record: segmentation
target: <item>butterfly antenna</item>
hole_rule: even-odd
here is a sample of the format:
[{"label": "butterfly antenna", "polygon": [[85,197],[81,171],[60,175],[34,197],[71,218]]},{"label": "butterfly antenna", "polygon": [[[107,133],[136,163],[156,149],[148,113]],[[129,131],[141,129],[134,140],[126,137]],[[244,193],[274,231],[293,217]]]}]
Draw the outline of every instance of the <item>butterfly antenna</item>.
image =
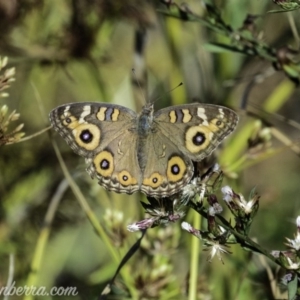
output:
[{"label": "butterfly antenna", "polygon": [[[164,93],[164,94],[168,94],[172,92],[179,87],[183,85],[183,84],[181,81],[177,86]],[[160,99],[162,98],[162,96],[158,96],[153,102],[154,103]]]}]

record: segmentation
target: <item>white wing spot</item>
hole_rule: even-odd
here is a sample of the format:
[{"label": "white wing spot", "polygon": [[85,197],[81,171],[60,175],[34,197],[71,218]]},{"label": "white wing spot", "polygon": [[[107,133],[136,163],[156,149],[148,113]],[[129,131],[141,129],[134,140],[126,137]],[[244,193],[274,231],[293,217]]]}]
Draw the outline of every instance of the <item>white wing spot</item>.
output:
[{"label": "white wing spot", "polygon": [[225,115],[224,112],[225,111],[221,108],[219,108],[220,117],[219,115],[219,117],[223,119]]},{"label": "white wing spot", "polygon": [[207,116],[205,112],[205,108],[199,107],[197,111],[197,113],[198,117],[199,117],[205,121],[207,120]]},{"label": "white wing spot", "polygon": [[84,118],[89,115],[91,114],[91,106],[89,105],[87,105],[83,107],[83,110],[81,114],[78,122],[81,124],[86,122],[85,121]]},{"label": "white wing spot", "polygon": [[64,113],[66,116],[70,108],[70,105],[66,106],[64,110]]}]

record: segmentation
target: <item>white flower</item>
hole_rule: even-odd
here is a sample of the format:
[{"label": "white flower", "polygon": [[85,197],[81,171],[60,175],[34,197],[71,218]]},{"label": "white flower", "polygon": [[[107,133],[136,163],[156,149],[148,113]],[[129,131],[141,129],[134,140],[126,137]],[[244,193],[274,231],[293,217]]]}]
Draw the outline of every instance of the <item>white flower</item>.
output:
[{"label": "white flower", "polygon": [[298,270],[300,266],[300,262],[296,263],[292,261],[289,257],[286,257],[289,264],[289,267],[288,265],[287,269],[294,270]]},{"label": "white flower", "polygon": [[223,194],[223,200],[226,202],[231,202],[234,194],[232,189],[230,188],[232,187],[227,186],[223,186],[225,187],[222,187],[221,191]]},{"label": "white flower", "polygon": [[229,251],[225,249],[225,245],[222,245],[218,243],[220,242],[215,242],[215,243],[211,245],[210,256],[209,260],[211,261],[214,257],[216,254],[218,258],[223,264],[223,261],[221,255],[222,253],[229,254],[231,253]]},{"label": "white flower", "polygon": [[239,206],[243,209],[246,214],[250,214],[252,211],[252,209],[253,207],[256,202],[256,200],[251,200],[247,202],[244,198],[244,197],[241,196],[240,199],[240,204]]},{"label": "white flower", "polygon": [[216,212],[213,206],[210,206],[208,210],[208,214],[211,216],[215,216]]},{"label": "white flower", "polygon": [[133,224],[131,224],[127,226],[127,230],[131,232],[135,232],[140,230],[139,226],[135,223]]},{"label": "white flower", "polygon": [[137,222],[129,225],[127,226],[127,230],[131,232],[134,232],[139,230],[143,230],[151,227],[156,220],[158,218],[151,217],[153,218],[148,218]]},{"label": "white flower", "polygon": [[288,244],[287,245],[292,248],[293,248],[298,251],[300,248],[300,233],[298,232],[295,238],[296,239],[292,239],[286,238],[288,242]]},{"label": "white flower", "polygon": [[221,190],[223,194],[223,199],[227,204],[228,205],[234,208],[234,210],[241,210],[246,214],[251,214],[259,198],[258,197],[254,197],[249,201],[247,202],[244,197],[240,194],[236,194],[229,186],[224,186]]},{"label": "white flower", "polygon": [[182,222],[181,225],[182,229],[186,230],[187,231],[192,234],[198,238],[202,239],[201,238],[201,234],[200,230],[196,229],[190,225],[190,224],[186,222]]},{"label": "white flower", "polygon": [[181,225],[182,229],[183,229],[189,232],[193,231],[192,228],[192,227],[189,223],[185,222],[182,222]]}]

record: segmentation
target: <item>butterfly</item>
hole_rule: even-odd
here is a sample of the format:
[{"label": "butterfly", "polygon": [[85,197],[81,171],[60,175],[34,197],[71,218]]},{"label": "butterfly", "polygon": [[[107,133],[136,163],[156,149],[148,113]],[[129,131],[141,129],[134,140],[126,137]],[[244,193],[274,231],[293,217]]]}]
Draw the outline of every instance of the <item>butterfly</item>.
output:
[{"label": "butterfly", "polygon": [[211,104],[205,104],[195,103],[168,107],[154,112],[153,104],[146,104],[139,114],[128,108],[118,105],[103,103],[84,102],[66,104],[53,109],[50,113],[50,120],[54,128],[68,143],[74,152],[84,157],[88,165],[87,171],[92,178],[96,177],[100,185],[110,191],[131,194],[136,191],[140,191],[151,197],[168,197],[180,191],[192,179],[194,172],[193,161],[200,161],[211,154],[217,147],[235,128],[238,122],[238,116],[234,111],[228,108]]}]

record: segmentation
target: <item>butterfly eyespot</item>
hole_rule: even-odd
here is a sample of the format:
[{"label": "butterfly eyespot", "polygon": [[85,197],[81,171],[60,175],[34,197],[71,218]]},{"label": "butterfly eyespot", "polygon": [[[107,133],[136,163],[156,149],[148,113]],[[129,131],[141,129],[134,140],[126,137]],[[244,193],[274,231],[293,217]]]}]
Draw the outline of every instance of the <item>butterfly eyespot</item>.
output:
[{"label": "butterfly eyespot", "polygon": [[122,171],[118,174],[119,181],[122,185],[126,186],[133,185],[137,184],[137,180],[132,176],[131,175],[128,171],[124,170]]},{"label": "butterfly eyespot", "polygon": [[71,129],[72,129],[76,128],[79,124],[77,119],[73,116],[72,117],[69,113],[68,115],[62,115],[61,117],[63,125]]},{"label": "butterfly eyespot", "polygon": [[225,123],[223,119],[223,121],[219,119],[216,118],[214,119],[210,122],[209,127],[211,130],[212,131],[214,132],[219,131],[219,130],[224,128],[225,127]]},{"label": "butterfly eyespot", "polygon": [[169,159],[167,169],[167,177],[169,181],[176,182],[181,180],[186,172],[187,168],[186,164],[182,158],[178,156],[173,156]]},{"label": "butterfly eyespot", "polygon": [[80,139],[85,143],[89,143],[92,142],[93,138],[93,134],[87,129],[85,130],[83,130],[80,135]]},{"label": "butterfly eyespot", "polygon": [[192,153],[198,154],[196,153],[198,153],[209,146],[210,142],[213,137],[213,130],[208,126],[204,126],[199,125],[201,126],[195,126],[188,128],[188,129],[185,134],[185,143],[186,149]]},{"label": "butterfly eyespot", "polygon": [[97,173],[104,177],[110,177],[114,170],[113,159],[113,155],[108,151],[102,151],[96,155],[93,161],[93,163]]},{"label": "butterfly eyespot", "polygon": [[160,173],[156,172],[155,173],[151,173],[153,174],[148,178],[145,178],[143,181],[143,185],[148,186],[150,186],[152,188],[158,188],[156,187],[161,186],[164,180],[164,178]]},{"label": "butterfly eyespot", "polygon": [[192,140],[194,144],[194,145],[198,146],[202,145],[205,141],[206,140],[205,136],[202,132],[198,132],[193,136]]},{"label": "butterfly eyespot", "polygon": [[92,124],[80,124],[72,130],[72,132],[78,145],[85,149],[90,151],[94,150],[99,146],[100,142],[101,132],[99,128],[96,125]]}]

